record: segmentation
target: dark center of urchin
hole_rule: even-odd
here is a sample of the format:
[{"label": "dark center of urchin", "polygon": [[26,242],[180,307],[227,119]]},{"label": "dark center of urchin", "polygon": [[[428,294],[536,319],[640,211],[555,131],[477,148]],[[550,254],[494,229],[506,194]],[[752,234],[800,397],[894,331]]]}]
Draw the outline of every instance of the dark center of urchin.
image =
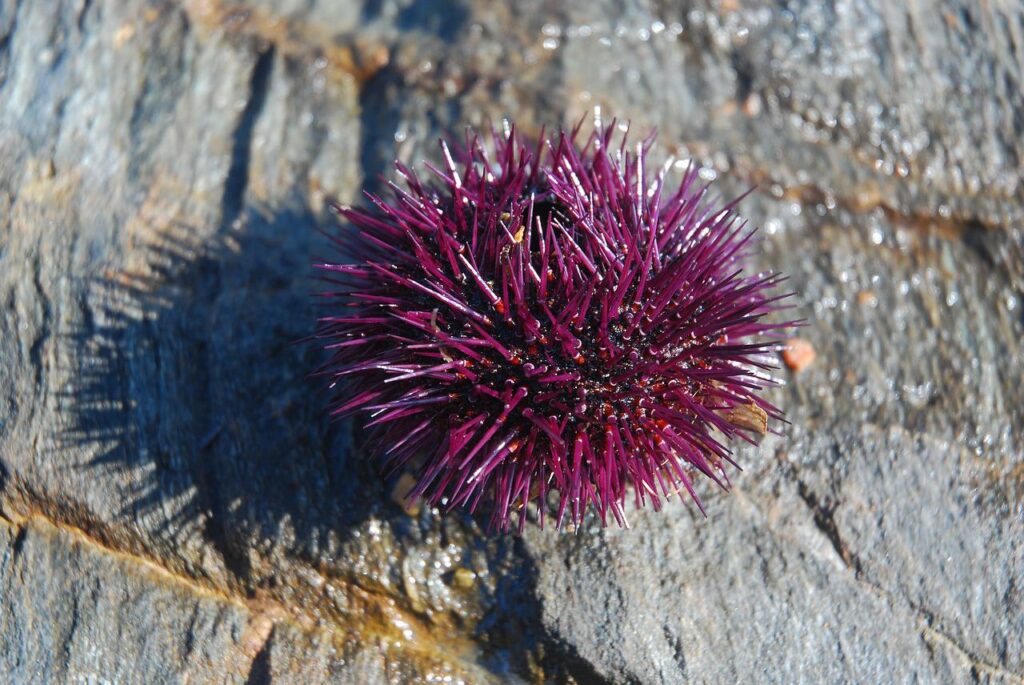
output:
[{"label": "dark center of urchin", "polygon": [[[502,301],[488,303],[478,290],[468,287],[465,298],[479,311],[490,310],[494,337],[511,352],[508,359],[486,357],[480,365],[480,382],[467,384],[470,397],[484,401],[506,388],[524,388],[527,392],[518,407],[518,412],[529,411],[558,417],[567,416],[571,423],[597,424],[643,416],[642,399],[665,388],[665,384],[649,376],[634,377],[634,371],[642,361],[654,360],[661,351],[650,346],[642,324],[627,332],[627,327],[643,314],[641,305],[635,303],[619,308],[607,329],[613,348],[597,338],[597,323],[582,312],[569,318],[561,329],[553,325],[546,313],[561,308],[555,297],[529,302],[529,314],[537,324],[540,333],[527,332],[521,325],[522,316],[506,310]],[[534,207],[539,222],[573,231],[568,209],[551,197]],[[547,278],[554,281],[555,275],[549,271]],[[613,358],[614,347],[621,351]],[[540,248],[534,243],[533,252]]]},{"label": "dark center of urchin", "polygon": [[763,317],[779,307],[775,276],[744,276],[741,262],[750,236],[732,210],[709,208],[691,170],[672,193],[665,188],[664,171],[652,179],[644,174],[647,146],[632,155],[611,145],[611,130],[599,128],[581,149],[566,135],[533,154],[511,135],[494,137],[495,162],[477,140],[469,145],[460,168],[444,145],[448,168],[436,171],[443,184],[429,188],[399,165],[408,185],[389,203],[373,197],[374,208],[341,210],[365,239],[363,259],[352,265],[320,264],[343,289],[325,294],[340,307],[322,318],[318,335],[333,353],[323,372],[338,381],[334,413],[362,412],[375,433],[379,453],[392,468],[414,468],[419,479],[413,494],[448,508],[492,503],[491,524],[504,530],[517,509],[522,527],[527,503],[557,491],[559,524],[566,511],[577,524],[590,506],[624,524],[624,505],[629,485],[637,507],[650,500],[654,506],[683,489],[697,499],[690,480],[699,472],[728,487],[723,461],[732,461],[724,441],[750,428],[730,418],[741,407],[779,417],[780,413],[756,392],[772,383],[764,357],[775,341],[764,338],[787,325],[762,322]]}]

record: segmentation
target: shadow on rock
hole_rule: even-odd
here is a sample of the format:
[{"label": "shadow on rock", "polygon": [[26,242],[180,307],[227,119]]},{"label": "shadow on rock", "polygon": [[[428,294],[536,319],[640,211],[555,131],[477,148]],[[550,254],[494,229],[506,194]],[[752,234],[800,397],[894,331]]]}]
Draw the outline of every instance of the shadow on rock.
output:
[{"label": "shadow on rock", "polygon": [[[332,251],[316,229],[317,219],[307,211],[263,212],[244,210],[241,220],[219,231],[216,241],[201,240],[195,227],[177,224],[160,229],[139,254],[138,266],[99,274],[89,291],[91,316],[75,334],[81,371],[63,399],[73,418],[60,442],[91,455],[87,467],[120,492],[119,524],[136,529],[159,554],[177,555],[200,574],[225,574],[229,584],[252,596],[293,584],[295,568],[316,569],[327,581],[353,584],[392,601],[440,636],[451,625],[477,644],[474,661],[494,674],[529,673],[539,642],[539,609],[534,598],[534,571],[516,538],[485,535],[486,511],[475,517],[457,513],[443,517],[427,509],[412,517],[391,496],[397,477],[384,479],[374,461],[364,458],[357,424],[328,422],[322,380],[308,376],[323,358],[314,343],[298,342],[310,334],[316,314],[313,293],[319,289],[309,261]],[[435,574],[449,585],[451,572],[434,570],[433,555],[453,555],[453,567],[472,567],[482,580],[456,606],[400,591],[405,586],[430,587]],[[217,562],[195,559],[203,550],[214,550]],[[368,530],[388,531],[377,543]]]},{"label": "shadow on rock", "polygon": [[77,379],[67,390],[74,417],[61,442],[91,450],[90,467],[112,473],[123,486],[122,517],[152,529],[149,533],[179,541],[198,532],[223,555],[225,566],[241,581],[252,580],[248,550],[253,540],[287,541],[299,554],[332,531],[340,535],[389,501],[370,465],[355,456],[348,424],[330,425],[324,417],[320,383],[307,377],[316,364],[317,350],[295,342],[307,335],[313,321],[309,251],[317,236],[314,216],[298,210],[270,214],[250,210],[212,243],[200,239],[195,228],[178,224],[163,229],[144,247],[139,268],[100,273],[90,290],[92,316],[74,336],[83,357]]}]

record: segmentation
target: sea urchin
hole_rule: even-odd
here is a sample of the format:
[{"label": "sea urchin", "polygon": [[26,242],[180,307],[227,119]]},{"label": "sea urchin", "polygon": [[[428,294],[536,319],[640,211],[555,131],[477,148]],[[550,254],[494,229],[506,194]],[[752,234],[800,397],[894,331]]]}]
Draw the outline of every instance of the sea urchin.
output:
[{"label": "sea urchin", "polygon": [[724,462],[733,463],[726,441],[755,432],[748,416],[782,418],[779,411],[756,393],[774,382],[768,372],[782,323],[764,322],[764,316],[782,307],[778,275],[745,275],[742,264],[752,234],[730,204],[713,208],[692,167],[674,192],[665,186],[669,163],[653,176],[645,169],[652,136],[632,150],[600,124],[580,146],[578,129],[527,147],[512,128],[490,134],[488,143],[471,133],[455,153],[442,141],[443,168],[429,167],[436,179],[426,184],[401,163],[395,165],[405,187],[390,183],[391,202],[369,193],[369,208],[336,207],[358,232],[335,240],[352,258],[346,264],[320,263],[331,286],[316,335],[331,355],[319,372],[331,378],[333,415],[364,414],[380,457],[390,469],[412,469],[417,483],[410,494],[447,509],[489,503],[492,526],[506,531],[516,510],[521,530],[528,503],[539,500],[539,523],[543,525],[549,493],[557,493],[557,524],[567,514],[577,525],[592,504],[605,524],[609,513],[623,526],[626,497],[658,509],[665,498],[685,488],[700,507],[692,482],[698,471],[727,489]]}]

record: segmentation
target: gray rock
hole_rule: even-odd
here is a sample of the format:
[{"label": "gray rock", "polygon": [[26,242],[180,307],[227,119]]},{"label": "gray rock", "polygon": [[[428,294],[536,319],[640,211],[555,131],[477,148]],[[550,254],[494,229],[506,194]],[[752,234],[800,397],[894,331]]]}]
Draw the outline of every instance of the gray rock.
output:
[{"label": "gray rock", "polygon": [[[481,2],[77,2],[0,0],[0,680],[17,683],[290,682],[808,682],[1024,682],[1024,491],[1022,355],[1024,251],[1021,175],[1023,22],[1014,8],[938,0],[922,3],[594,2],[493,4]],[[687,503],[630,514],[631,530],[602,530],[592,521],[574,533],[529,528],[522,537],[490,537],[471,516],[402,511],[347,425],[328,425],[317,381],[306,378],[320,356],[301,344],[314,319],[310,262],[332,249],[316,229],[334,227],[324,200],[357,201],[362,187],[378,188],[392,160],[434,158],[437,135],[510,117],[528,133],[590,117],[595,106],[642,129],[657,125],[664,152],[698,161],[725,196],[758,186],[741,208],[763,234],[757,267],[788,272],[817,362],[774,393],[792,422],[756,447],[740,449],[732,494],[702,488],[708,520]]]},{"label": "gray rock", "polygon": [[13,526],[4,524],[0,563],[0,623],[6,636],[0,658],[0,667],[7,682],[27,683],[76,682],[102,683],[121,682],[183,683],[193,678],[211,681],[242,683],[255,653],[245,655],[247,642],[258,648],[262,646],[245,606],[175,577],[151,563],[97,546],[82,536],[37,518]]}]

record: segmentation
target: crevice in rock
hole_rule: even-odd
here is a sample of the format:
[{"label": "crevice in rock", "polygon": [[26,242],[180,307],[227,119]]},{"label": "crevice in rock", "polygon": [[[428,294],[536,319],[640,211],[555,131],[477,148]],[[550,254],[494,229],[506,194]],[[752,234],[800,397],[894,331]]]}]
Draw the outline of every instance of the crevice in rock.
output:
[{"label": "crevice in rock", "polygon": [[259,52],[251,74],[249,96],[233,136],[233,146],[230,165],[224,187],[222,202],[222,220],[224,225],[230,225],[241,213],[249,180],[249,169],[255,125],[265,105],[274,61],[275,48],[271,46]]},{"label": "crevice in rock", "polygon": [[29,527],[35,525],[45,532],[46,527],[69,536],[75,541],[101,553],[108,554],[127,560],[184,586],[195,596],[207,596],[222,602],[231,603],[247,609],[244,599],[233,596],[215,586],[205,584],[192,577],[181,574],[159,563],[153,559],[133,551],[113,547],[109,543],[79,527],[56,518],[40,510],[34,509],[17,515],[12,512],[0,516],[0,521],[16,530],[14,547],[15,551],[20,550]]},{"label": "crevice in rock", "polygon": [[42,319],[39,330],[30,347],[29,355],[34,375],[35,386],[45,393],[45,387],[43,383],[43,371],[42,348],[49,336],[49,324],[51,316],[51,307],[50,300],[42,284],[40,276],[41,269],[40,258],[37,254],[33,267],[33,284],[38,296],[42,312]]},{"label": "crevice in rock", "polygon": [[196,649],[196,632],[200,614],[200,605],[196,602],[192,607],[188,628],[185,632],[184,639],[184,655],[186,659],[190,658]]},{"label": "crevice in rock", "polygon": [[[953,212],[946,217],[937,212],[904,210],[894,206],[892,202],[879,194],[867,192],[862,196],[833,194],[826,188],[814,183],[788,185],[772,176],[768,170],[761,168],[744,168],[740,165],[735,165],[735,177],[763,191],[773,186],[778,188],[772,197],[793,202],[805,207],[812,207],[834,203],[836,207],[856,216],[867,215],[875,211],[881,211],[891,223],[914,229],[933,228],[939,235],[961,237],[975,231],[998,230],[1007,228],[1004,224],[992,221],[984,217]],[[692,149],[710,149],[703,141],[692,141],[686,144]]]},{"label": "crevice in rock", "polygon": [[[249,174],[255,126],[265,106],[275,59],[275,47],[271,46],[259,49],[250,76],[249,95],[232,136],[233,143],[228,173],[225,180],[221,205],[222,228],[228,229],[242,214],[249,182]],[[225,527],[226,516],[224,511],[218,474],[211,459],[202,459],[197,475],[211,515],[206,519],[205,535],[220,553],[227,569],[238,579],[247,578],[250,564],[242,551],[236,549],[232,542],[234,537]],[[199,277],[207,276],[210,281],[204,288],[211,300],[215,299],[213,293],[219,292],[221,276],[219,270],[222,265],[211,259],[200,262],[199,266],[210,266],[208,273],[199,272]],[[201,348],[196,351],[196,360],[206,360],[206,348],[202,341],[197,341]],[[209,371],[205,369],[198,375],[209,379]]]},{"label": "crevice in rock", "polygon": [[[946,622],[929,608],[898,592],[885,587],[870,577],[861,559],[842,538],[834,517],[835,505],[824,500],[800,477],[791,466],[788,476],[797,487],[797,494],[810,510],[816,527],[823,533],[845,565],[854,572],[853,578],[859,586],[866,589],[892,607],[903,607],[920,626],[920,633],[933,660],[939,658],[935,653],[936,647],[943,646],[958,655],[965,664],[975,673],[1019,685],[1024,685],[1024,675],[1010,670],[1006,667],[978,655],[940,626]],[[979,682],[986,682],[986,677],[976,678]],[[885,430],[889,427],[875,426],[879,430]]]},{"label": "crevice in rock", "polygon": [[23,548],[27,533],[27,529],[26,526],[22,525],[17,528],[12,546],[12,560],[17,560]]},{"label": "crevice in rock", "polygon": [[202,468],[197,476],[208,507],[208,515],[205,520],[203,528],[204,536],[220,555],[227,570],[237,582],[242,582],[250,576],[250,564],[243,551],[237,548],[235,541],[238,537],[232,534],[226,526],[227,518],[219,480],[213,462],[209,458],[201,460]]},{"label": "crevice in rock", "polygon": [[12,37],[14,36],[17,26],[19,13],[21,8],[21,3],[16,1],[12,9],[12,16],[9,28],[4,32],[0,34],[0,88],[4,85],[7,79],[7,74],[10,57],[10,49]]},{"label": "crevice in rock", "polygon": [[385,67],[367,80],[360,90],[359,97],[360,126],[362,132],[360,143],[360,166],[364,173],[363,186],[368,192],[379,193],[382,189],[383,183],[382,178],[391,167],[395,156],[394,132],[400,123],[400,113],[394,107],[393,92],[403,86],[400,73],[390,67]]},{"label": "crevice in rock", "polygon": [[815,525],[826,537],[843,563],[859,577],[862,572],[860,560],[843,540],[834,518],[834,507],[820,500],[816,493],[801,480],[797,480],[798,494],[811,511]]},{"label": "crevice in rock", "polygon": [[[367,584],[359,584],[353,579],[325,576],[314,570],[322,578],[332,584],[337,592],[353,599],[356,607],[353,615],[330,612],[314,616],[303,612],[302,608],[320,596],[298,592],[292,596],[293,605],[283,604],[280,599],[266,593],[244,595],[231,588],[208,584],[164,566],[156,559],[131,551],[120,549],[80,528],[51,516],[45,512],[33,509],[13,515],[0,512],[0,522],[12,528],[14,533],[13,558],[19,553],[31,525],[33,534],[49,534],[46,528],[69,536],[72,544],[81,544],[96,553],[111,555],[138,568],[141,573],[150,573],[156,583],[160,577],[198,599],[203,598],[242,609],[250,615],[250,625],[258,623],[261,616],[270,617],[273,624],[282,623],[306,635],[336,641],[342,638],[370,640],[391,634],[376,621],[365,621],[366,617],[392,616],[410,625],[421,636],[429,635],[432,628],[417,617],[397,606],[395,596]],[[260,652],[267,650],[276,628],[272,626],[264,638],[257,635],[258,644],[253,657],[254,662],[260,661]],[[263,667],[269,673],[269,654],[264,657],[265,665],[254,663],[250,670],[250,678],[254,668],[257,676]],[[439,659],[458,666],[459,658],[438,651]],[[453,644],[449,639],[440,639],[439,644]],[[271,680],[252,680],[257,684]],[[578,680],[583,683],[604,681]]]},{"label": "crevice in rock", "polygon": [[73,593],[71,597],[70,606],[70,622],[65,636],[61,639],[60,643],[64,649],[64,665],[70,665],[74,656],[72,650],[75,641],[75,637],[82,622],[81,597],[78,593]]},{"label": "crevice in rock", "polygon": [[922,639],[932,647],[941,646],[952,652],[968,665],[976,681],[984,683],[987,679],[978,676],[985,676],[1018,685],[1024,685],[1024,674],[1013,672],[995,664],[989,663],[972,652],[946,633],[930,625],[931,621],[927,616],[921,630]]},{"label": "crevice in rock", "polygon": [[687,663],[685,651],[681,638],[675,634],[670,626],[666,623],[662,628],[666,642],[672,650],[675,662],[684,678],[688,678],[687,669]]},{"label": "crevice in rock", "polygon": [[76,22],[78,30],[83,33],[85,32],[85,20],[93,4],[92,0],[82,0],[81,4],[78,11]]},{"label": "crevice in rock", "polygon": [[271,630],[255,655],[252,662],[244,685],[270,685],[272,682],[272,672],[270,658],[270,644],[273,637],[273,628]]}]

